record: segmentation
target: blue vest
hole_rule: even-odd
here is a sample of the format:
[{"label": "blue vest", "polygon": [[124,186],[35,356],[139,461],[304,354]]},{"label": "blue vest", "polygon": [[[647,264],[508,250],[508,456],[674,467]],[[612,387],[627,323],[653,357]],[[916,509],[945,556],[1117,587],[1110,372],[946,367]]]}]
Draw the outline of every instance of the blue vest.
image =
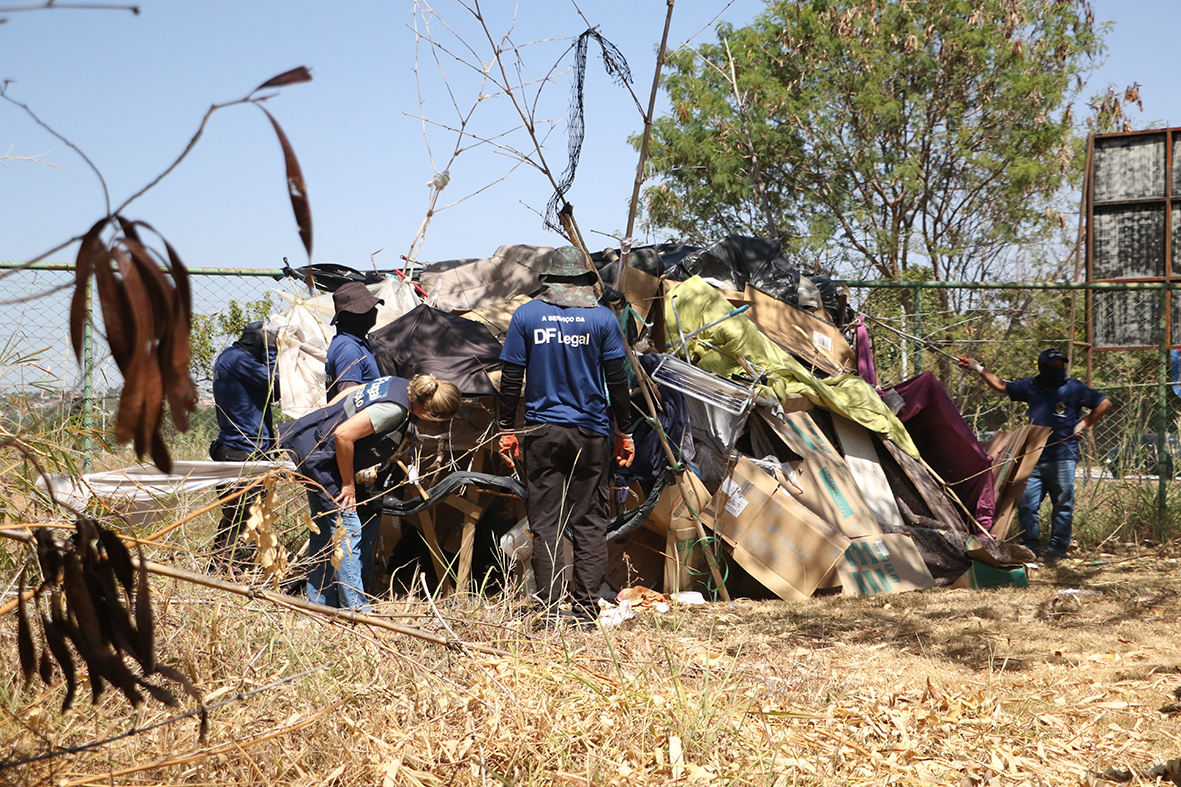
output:
[{"label": "blue vest", "polygon": [[[296,421],[282,426],[280,437],[281,446],[290,452],[300,471],[322,486],[334,496],[340,492],[342,483],[336,461],[335,442],[335,429],[350,416],[376,403],[396,403],[409,412],[408,381],[397,377],[381,377],[362,386],[334,403],[310,412]],[[354,468],[365,468],[388,460],[395,452],[409,424],[408,416],[394,432],[371,434],[354,443]]]}]

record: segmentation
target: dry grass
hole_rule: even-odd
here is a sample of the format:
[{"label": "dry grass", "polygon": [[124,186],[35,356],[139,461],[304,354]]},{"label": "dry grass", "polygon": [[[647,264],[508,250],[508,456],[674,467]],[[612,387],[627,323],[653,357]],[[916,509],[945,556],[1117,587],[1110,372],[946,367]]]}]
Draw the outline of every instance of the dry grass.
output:
[{"label": "dry grass", "polygon": [[[0,771],[0,783],[74,785],[257,785],[734,784],[766,785],[1003,784],[1080,785],[1112,767],[1138,774],[1177,755],[1176,717],[1163,712],[1181,683],[1181,644],[1178,639],[1178,564],[1165,553],[1070,560],[1058,569],[1042,569],[1028,590],[937,590],[877,598],[814,600],[804,604],[742,601],[640,616],[609,632],[537,631],[517,601],[457,596],[438,602],[439,614],[460,639],[506,650],[507,657],[474,655],[363,626],[346,626],[260,601],[237,598],[171,580],[156,579],[159,654],[197,676],[210,704],[311,671],[214,710],[208,741],[198,742],[196,721],[190,718],[87,751]],[[96,708],[83,698],[71,713],[58,714],[63,688],[25,693],[6,675],[0,705],[0,745],[9,761],[100,739],[168,717],[158,705],[134,712],[111,691]],[[387,601],[375,610],[397,622],[446,636],[443,620],[422,599]],[[15,625],[4,626],[2,649],[15,665]]]}]

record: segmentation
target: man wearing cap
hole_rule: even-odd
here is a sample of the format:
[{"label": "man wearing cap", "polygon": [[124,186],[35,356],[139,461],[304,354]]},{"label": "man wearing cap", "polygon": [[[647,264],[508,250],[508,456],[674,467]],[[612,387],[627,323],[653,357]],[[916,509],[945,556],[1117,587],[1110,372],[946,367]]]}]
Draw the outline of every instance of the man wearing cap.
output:
[{"label": "man wearing cap", "polygon": [[[1029,479],[1019,506],[1018,517],[1022,544],[1039,555],[1039,510],[1047,494],[1052,502],[1051,534],[1045,553],[1045,563],[1055,564],[1064,557],[1071,542],[1074,495],[1075,469],[1080,456],[1079,436],[1103,419],[1112,406],[1111,401],[1082,382],[1067,376],[1067,359],[1059,350],[1051,348],[1044,351],[1037,357],[1038,375],[1008,382],[984,368],[980,362],[970,358],[963,359],[962,364],[979,374],[989,387],[1009,396],[1010,400],[1027,402],[1030,422],[1035,425],[1048,426],[1053,430]],[[1083,407],[1090,411],[1086,417],[1081,416]]]},{"label": "man wearing cap", "polygon": [[335,311],[332,321],[337,331],[328,348],[325,364],[327,396],[329,402],[342,390],[376,379],[381,376],[374,356],[367,339],[368,334],[377,322],[377,305],[384,305],[384,300],[374,296],[362,282],[348,282],[337,289],[333,296]]},{"label": "man wearing cap", "polygon": [[[510,322],[501,356],[504,365],[499,399],[500,455],[511,468],[521,456],[520,442],[524,443],[524,460],[527,491],[526,506],[534,538],[532,562],[539,600],[550,623],[563,616],[578,626],[592,626],[597,617],[599,593],[606,572],[607,483],[612,454],[621,466],[631,465],[635,447],[629,434],[630,406],[622,332],[613,311],[597,303],[595,285],[599,279],[582,250],[569,246],[548,252],[541,281],[547,288],[515,311]],[[558,613],[567,592],[563,582],[565,563],[561,540],[567,536],[574,541],[572,613]],[[525,407],[521,441],[515,429],[518,404],[523,394]],[[608,414],[608,402],[614,421],[614,429]]]}]

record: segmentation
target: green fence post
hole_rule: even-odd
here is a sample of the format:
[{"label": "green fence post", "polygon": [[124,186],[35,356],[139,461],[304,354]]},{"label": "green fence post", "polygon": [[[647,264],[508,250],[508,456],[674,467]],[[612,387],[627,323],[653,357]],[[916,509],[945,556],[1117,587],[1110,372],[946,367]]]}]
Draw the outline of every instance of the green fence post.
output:
[{"label": "green fence post", "polygon": [[922,345],[921,341],[922,331],[922,321],[921,302],[922,288],[920,284],[913,287],[913,296],[912,300],[914,305],[913,320],[913,331],[916,338],[915,349],[915,377],[922,373]]}]

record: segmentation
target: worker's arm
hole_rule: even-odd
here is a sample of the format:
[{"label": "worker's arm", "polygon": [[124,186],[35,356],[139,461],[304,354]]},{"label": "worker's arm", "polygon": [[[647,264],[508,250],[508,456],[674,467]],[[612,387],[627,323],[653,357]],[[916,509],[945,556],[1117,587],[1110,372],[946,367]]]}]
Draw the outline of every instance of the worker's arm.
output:
[{"label": "worker's arm", "polygon": [[498,425],[501,432],[499,454],[510,468],[515,467],[515,461],[520,455],[520,447],[518,437],[513,431],[525,373],[524,366],[506,361],[503,364],[498,403]]},{"label": "worker's arm", "polygon": [[355,442],[374,433],[374,428],[368,414],[362,411],[345,420],[334,432],[336,459],[342,483],[340,494],[334,499],[341,509],[350,511],[356,508],[355,474],[353,463]]},{"label": "worker's arm", "polygon": [[610,359],[603,363],[604,375],[612,412],[615,422],[615,430],[622,434],[630,434],[629,429],[631,418],[631,408],[630,395],[624,358]]},{"label": "worker's arm", "polygon": [[1084,418],[1079,421],[1075,428],[1074,433],[1077,435],[1088,429],[1092,428],[1104,418],[1113,405],[1111,399],[1104,399]]},{"label": "worker's arm", "polygon": [[971,358],[961,358],[960,365],[965,368],[978,373],[987,385],[994,390],[1000,393],[1007,393],[1006,384],[1004,380],[994,373],[986,369],[978,360]]}]

